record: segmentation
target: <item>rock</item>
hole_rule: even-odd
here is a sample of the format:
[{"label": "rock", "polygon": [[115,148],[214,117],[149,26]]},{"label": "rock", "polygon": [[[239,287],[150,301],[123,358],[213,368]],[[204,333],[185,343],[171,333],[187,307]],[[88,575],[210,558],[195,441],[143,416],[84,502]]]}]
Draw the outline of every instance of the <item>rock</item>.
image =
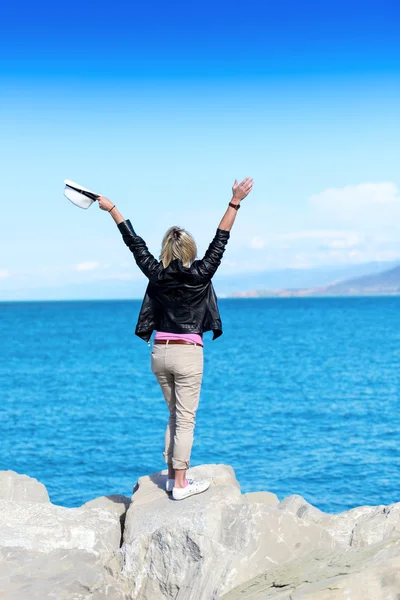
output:
[{"label": "rock", "polygon": [[120,577],[122,564],[119,550],[121,538],[120,520],[125,513],[125,505],[130,502],[126,497],[115,496],[93,500],[85,507],[70,509],[43,502],[0,500],[0,597],[9,600],[43,600],[47,598],[54,600],[130,600],[126,586]]},{"label": "rock", "polygon": [[102,496],[87,502],[82,506],[86,508],[101,508],[108,511],[119,519],[120,523],[121,536],[120,543],[122,543],[122,533],[124,529],[126,513],[131,503],[131,499],[123,495],[115,494],[116,495]]},{"label": "rock", "polygon": [[285,498],[279,503],[278,508],[283,511],[297,516],[297,517],[312,523],[318,523],[322,518],[327,516],[327,514],[307,502],[304,498],[299,495],[292,495]]},{"label": "rock", "polygon": [[32,478],[26,475],[22,475],[10,470],[6,471],[0,471],[0,499],[17,502],[25,501],[42,503],[46,503],[50,502],[49,496],[45,486],[34,478]]},{"label": "rock", "polygon": [[[352,535],[350,541],[350,545],[355,548],[361,548],[377,542],[395,537],[396,538],[400,537],[400,503],[396,503],[388,506],[368,507],[363,508],[369,509],[363,513],[362,518],[357,521],[352,531]],[[369,510],[375,507],[375,511]]]},{"label": "rock", "polygon": [[[362,506],[337,514],[324,513],[296,494],[279,501],[275,494],[264,492],[242,494],[232,468],[222,465],[204,465],[190,470],[195,479],[211,478],[212,484],[207,492],[180,502],[174,502],[165,492],[166,471],[138,479],[131,502],[126,496],[117,495],[97,498],[79,508],[69,509],[51,504],[44,486],[35,480],[12,472],[0,472],[1,489],[0,508],[0,598],[7,600],[177,600],[215,600],[222,597],[231,600],[379,600],[400,600],[400,503],[384,506]],[[121,526],[124,520],[123,545],[120,549]]]},{"label": "rock", "polygon": [[129,593],[122,580],[118,579],[119,566],[114,558],[104,564],[100,559],[93,554],[80,550],[64,550],[58,549],[48,553],[36,552],[32,550],[23,550],[19,548],[5,549],[0,547],[0,598],[6,600],[130,600]]},{"label": "rock", "polygon": [[264,574],[255,578],[223,596],[223,600],[381,600],[395,600],[399,599],[400,581],[400,539],[388,539],[364,548],[351,549],[341,553],[313,553],[303,559],[294,561],[287,565],[268,571]]},{"label": "rock", "polygon": [[106,510],[98,508],[66,508],[49,503],[15,502],[0,500],[0,547],[21,548],[43,552],[49,552],[55,549],[75,549],[109,556],[119,549],[121,532],[119,519]]},{"label": "rock", "polygon": [[354,547],[362,547],[393,537],[400,536],[400,502],[387,506],[361,506],[336,514],[325,513],[308,503],[300,496],[294,495],[284,499],[278,506],[279,509],[293,514],[310,523],[318,524],[328,532],[339,542]]},{"label": "rock", "polygon": [[115,516],[119,518],[122,516],[124,516],[131,503],[131,499],[123,495],[116,494],[112,495],[99,497],[89,501],[82,505],[83,507],[88,508],[101,508],[106,510],[110,512]]},{"label": "rock", "polygon": [[249,502],[265,504],[271,506],[278,506],[279,500],[275,493],[268,492],[251,492],[243,495]]},{"label": "rock", "polygon": [[273,570],[269,569],[262,575],[244,584],[225,596],[228,600],[268,600],[272,599],[287,600],[341,600],[346,597],[355,600],[398,600],[400,588],[400,502],[387,506],[362,506],[337,514],[327,514],[309,504],[301,496],[293,495],[279,503],[278,509],[285,513],[289,513],[310,524],[318,525],[331,535],[343,550],[339,553],[329,553],[325,551],[310,554],[302,560],[294,560],[288,565]]},{"label": "rock", "polygon": [[191,474],[197,479],[207,476],[212,479],[212,485],[207,492],[180,502],[172,501],[164,490],[165,477],[163,473],[139,479],[126,518],[122,549],[124,565],[122,574],[128,581],[133,599],[147,600],[170,599],[189,600],[212,600],[252,576],[320,548],[332,549],[338,546],[334,539],[318,525],[302,521],[297,516],[261,502],[252,502],[240,493],[240,489],[232,469],[223,465],[208,465],[191,469]]}]

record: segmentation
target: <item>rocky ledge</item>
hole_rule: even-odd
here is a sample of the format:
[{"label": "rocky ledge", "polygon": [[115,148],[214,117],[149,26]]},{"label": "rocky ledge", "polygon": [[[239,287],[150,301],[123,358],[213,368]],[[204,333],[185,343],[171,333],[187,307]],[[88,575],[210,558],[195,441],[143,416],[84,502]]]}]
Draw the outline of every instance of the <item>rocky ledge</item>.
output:
[{"label": "rocky ledge", "polygon": [[212,484],[207,493],[179,502],[172,501],[164,491],[166,472],[140,478],[135,487],[131,499],[120,495],[97,498],[78,508],[65,508],[51,503],[45,487],[35,479],[9,471],[0,471],[0,598],[10,600],[88,600],[162,600],[213,600],[219,598],[235,600],[398,600],[400,596],[400,503],[387,506],[364,506],[334,515],[321,512],[296,494],[280,501],[274,494],[267,492],[242,494],[232,468],[222,465],[203,465],[190,470],[195,478],[211,478]]}]

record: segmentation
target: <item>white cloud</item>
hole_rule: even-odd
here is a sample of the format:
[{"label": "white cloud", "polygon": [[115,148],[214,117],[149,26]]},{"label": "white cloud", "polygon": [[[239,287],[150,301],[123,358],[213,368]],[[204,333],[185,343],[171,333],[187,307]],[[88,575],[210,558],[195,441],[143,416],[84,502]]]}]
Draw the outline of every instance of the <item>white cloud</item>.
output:
[{"label": "white cloud", "polygon": [[400,260],[400,190],[394,182],[363,183],[327,189],[304,199],[303,205],[297,204],[296,210],[285,216],[285,210],[271,212],[265,222],[265,229],[260,229],[261,220],[258,216],[242,223],[239,240],[234,234],[229,250],[229,258],[236,263],[235,267],[238,272],[246,272],[250,269],[259,270],[263,269],[320,267],[326,265],[339,265],[378,261],[379,262]]},{"label": "white cloud", "polygon": [[88,261],[86,262],[80,263],[76,265],[75,269],[78,271],[91,271],[99,268],[100,267],[100,263],[96,261]]},{"label": "white cloud", "polygon": [[9,270],[7,269],[0,269],[0,279],[7,279],[5,278],[9,277]]},{"label": "white cloud", "polygon": [[271,239],[281,242],[279,241],[306,242],[314,242],[316,241],[325,246],[332,247],[351,247],[359,244],[362,240],[361,236],[356,231],[336,230],[302,230],[299,231],[282,234],[275,236]]},{"label": "white cloud", "polygon": [[266,244],[265,240],[261,237],[260,236],[256,236],[252,238],[250,243],[250,247],[254,249],[263,249],[266,245]]},{"label": "white cloud", "polygon": [[304,210],[301,226],[298,231],[289,231],[271,235],[268,239],[270,248],[274,249],[275,259],[295,267],[316,266],[327,264],[346,264],[376,261],[391,261],[400,259],[400,193],[397,186],[389,181],[379,183],[362,183],[358,185],[327,189],[310,197],[308,201],[308,211]]},{"label": "white cloud", "polygon": [[375,218],[378,213],[380,217],[379,221],[384,221],[388,219],[392,211],[400,209],[400,197],[398,188],[394,183],[388,182],[380,183],[365,183],[353,186],[349,185],[341,188],[330,188],[320,193],[313,195],[309,198],[309,205],[318,215],[328,217],[334,221],[347,221],[361,218],[364,222],[366,218],[373,216]]},{"label": "white cloud", "polygon": [[363,237],[359,234],[355,232],[344,232],[339,236],[335,236],[328,244],[329,247],[334,248],[351,248],[360,245],[363,241]]},{"label": "white cloud", "polygon": [[140,270],[135,267],[134,263],[129,263],[130,268],[128,272],[124,269],[120,270],[113,270],[113,265],[110,263],[102,263],[95,261],[86,261],[75,266],[75,271],[93,272],[91,275],[91,280],[101,281],[114,280],[126,281],[135,280],[140,280],[144,278],[144,276]]},{"label": "white cloud", "polygon": [[104,274],[106,273],[101,273],[93,275],[92,279],[95,280],[105,281],[108,280],[118,280],[125,281],[135,280],[139,281],[144,279],[144,275],[140,272],[136,271],[132,273],[110,273]]}]

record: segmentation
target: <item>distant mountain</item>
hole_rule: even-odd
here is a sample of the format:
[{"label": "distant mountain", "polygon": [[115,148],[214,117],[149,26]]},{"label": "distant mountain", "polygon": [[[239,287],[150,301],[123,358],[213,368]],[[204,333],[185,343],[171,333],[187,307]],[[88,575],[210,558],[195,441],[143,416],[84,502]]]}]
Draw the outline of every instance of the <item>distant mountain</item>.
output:
[{"label": "distant mountain", "polygon": [[379,273],[397,266],[397,262],[373,262],[350,265],[338,265],[310,268],[291,268],[275,270],[251,271],[229,275],[225,275],[219,272],[214,279],[214,283],[218,296],[244,295],[250,290],[283,290],[305,289],[325,286],[352,278]]},{"label": "distant mountain", "polygon": [[381,295],[400,295],[400,264],[393,268],[377,273],[373,273],[359,277],[352,278],[322,286],[317,286],[308,288],[296,289],[256,290],[232,294],[236,297],[292,297],[315,296],[346,296]]},{"label": "distant mountain", "polygon": [[400,264],[392,269],[384,271],[378,274],[373,274],[347,280],[342,282],[329,285],[324,288],[323,293],[329,295],[385,295],[400,294]]},{"label": "distant mountain", "polygon": [[[289,296],[337,294],[347,294],[346,289],[359,289],[363,286],[367,289],[377,289],[392,290],[391,285],[378,284],[374,277],[381,277],[386,273],[398,272],[400,266],[394,262],[374,262],[354,265],[329,266],[313,268],[284,269],[265,271],[251,271],[227,275],[219,270],[213,280],[218,297],[247,296]],[[97,299],[142,299],[147,282],[146,277],[139,272],[136,279],[90,279],[90,273],[84,282],[65,282],[50,286],[26,285],[14,287],[12,278],[2,280],[0,288],[0,300],[52,300]],[[132,262],[132,275],[136,273],[136,267]],[[376,293],[392,293],[391,291]],[[353,293],[365,293],[360,291]]]}]

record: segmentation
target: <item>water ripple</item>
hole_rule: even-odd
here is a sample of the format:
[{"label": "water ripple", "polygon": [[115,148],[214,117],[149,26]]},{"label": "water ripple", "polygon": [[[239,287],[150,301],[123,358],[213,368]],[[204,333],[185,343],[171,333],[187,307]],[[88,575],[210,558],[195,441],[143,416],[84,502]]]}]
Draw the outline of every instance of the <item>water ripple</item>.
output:
[{"label": "water ripple", "polygon": [[[272,490],[281,498],[296,492],[323,510],[335,512],[363,504],[386,504],[399,501],[400,457],[398,434],[400,427],[400,298],[346,298],[342,299],[224,300],[220,302],[225,335],[214,343],[206,336],[204,384],[198,413],[192,464],[221,461],[234,466],[243,491]],[[73,507],[96,496],[118,492],[129,495],[138,476],[163,468],[162,455],[163,435],[167,412],[157,384],[149,368],[149,348],[132,334],[140,303],[135,301],[4,303],[0,304],[0,469],[12,469],[35,476],[46,484],[53,502]]]}]

